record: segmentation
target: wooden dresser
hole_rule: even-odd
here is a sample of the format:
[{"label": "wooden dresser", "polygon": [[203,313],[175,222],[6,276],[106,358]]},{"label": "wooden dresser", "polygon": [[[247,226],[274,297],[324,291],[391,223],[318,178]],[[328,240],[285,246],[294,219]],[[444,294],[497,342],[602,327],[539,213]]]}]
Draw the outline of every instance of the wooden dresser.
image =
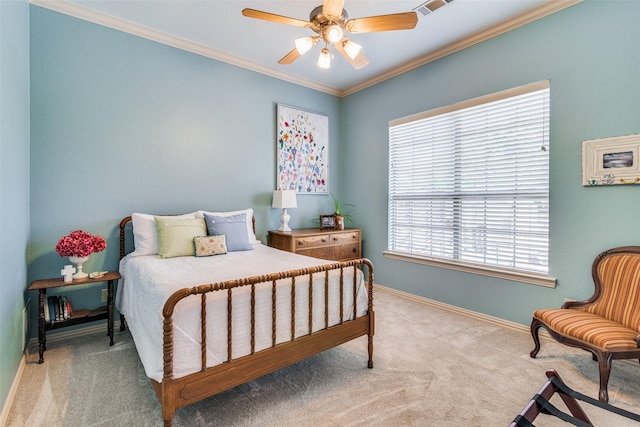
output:
[{"label": "wooden dresser", "polygon": [[290,232],[285,232],[274,230],[269,231],[268,242],[269,246],[279,249],[303,255],[324,259],[338,261],[353,259],[361,257],[361,245],[362,229],[349,228],[342,230],[323,230],[316,228],[309,229],[297,229]]}]

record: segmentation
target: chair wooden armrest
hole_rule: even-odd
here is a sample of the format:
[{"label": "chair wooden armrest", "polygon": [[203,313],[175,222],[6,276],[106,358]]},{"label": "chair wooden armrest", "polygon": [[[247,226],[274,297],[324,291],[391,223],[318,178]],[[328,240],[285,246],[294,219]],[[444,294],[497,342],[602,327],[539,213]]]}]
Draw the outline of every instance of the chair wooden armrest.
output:
[{"label": "chair wooden armrest", "polygon": [[590,299],[586,300],[574,301],[567,301],[562,304],[561,308],[564,309],[568,309],[585,307],[593,303],[593,302],[590,297]]}]

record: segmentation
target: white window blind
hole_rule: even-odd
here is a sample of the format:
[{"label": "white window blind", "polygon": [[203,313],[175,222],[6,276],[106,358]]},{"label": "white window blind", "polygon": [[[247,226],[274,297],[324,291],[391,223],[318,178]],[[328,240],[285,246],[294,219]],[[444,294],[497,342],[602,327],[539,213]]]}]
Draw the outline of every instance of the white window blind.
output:
[{"label": "white window blind", "polygon": [[545,81],[389,122],[389,251],[427,257],[544,274],[548,273],[549,193],[549,84]]}]

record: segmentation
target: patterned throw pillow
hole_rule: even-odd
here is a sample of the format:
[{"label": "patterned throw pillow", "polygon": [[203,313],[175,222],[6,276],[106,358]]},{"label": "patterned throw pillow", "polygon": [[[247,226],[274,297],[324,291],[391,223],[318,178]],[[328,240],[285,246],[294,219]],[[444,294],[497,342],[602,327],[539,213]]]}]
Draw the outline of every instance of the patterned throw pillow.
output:
[{"label": "patterned throw pillow", "polygon": [[227,254],[226,239],[224,235],[216,235],[214,236],[200,236],[194,237],[195,251],[195,257],[202,257],[223,254]]}]

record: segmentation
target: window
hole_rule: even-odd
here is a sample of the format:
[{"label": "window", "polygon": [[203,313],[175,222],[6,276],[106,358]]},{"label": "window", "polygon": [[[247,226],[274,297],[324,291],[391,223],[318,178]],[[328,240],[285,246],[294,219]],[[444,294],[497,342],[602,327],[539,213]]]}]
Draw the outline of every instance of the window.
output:
[{"label": "window", "polygon": [[549,82],[545,81],[505,91],[393,121],[389,125],[389,235],[387,255],[432,260],[437,264],[478,266],[480,272],[507,269],[527,275],[544,276],[548,275],[549,189]]}]

